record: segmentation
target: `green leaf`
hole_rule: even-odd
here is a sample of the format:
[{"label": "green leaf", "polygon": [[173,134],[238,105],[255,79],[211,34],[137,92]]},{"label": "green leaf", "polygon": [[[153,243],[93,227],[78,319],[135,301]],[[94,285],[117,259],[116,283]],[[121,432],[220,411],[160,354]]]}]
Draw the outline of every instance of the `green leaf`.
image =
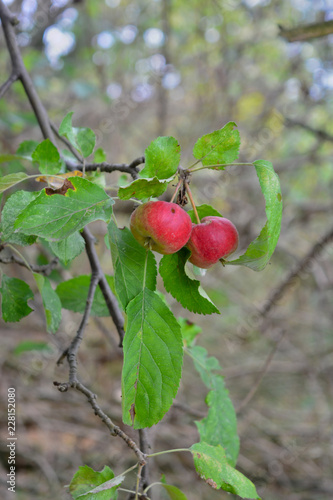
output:
[{"label": "green leaf", "polygon": [[26,159],[32,161],[32,155],[38,145],[37,141],[30,140],[26,140],[21,143],[18,148],[15,154]]},{"label": "green leaf", "polygon": [[2,227],[2,233],[1,238],[2,242],[12,243],[24,246],[33,244],[36,240],[36,236],[29,236],[14,232],[14,224],[19,214],[37,197],[39,193],[24,191],[17,191],[8,198],[4,206],[2,213],[2,219],[1,223]]},{"label": "green leaf", "polygon": [[106,176],[105,172],[97,171],[93,171],[91,172],[87,172],[85,178],[90,181],[102,188],[105,189],[106,187]]},{"label": "green leaf", "polygon": [[218,360],[214,357],[208,357],[206,349],[199,346],[192,346],[188,351],[194,362],[195,367],[207,387],[212,390],[208,394],[206,400],[209,409],[207,417],[196,423],[200,436],[200,440],[214,446],[221,445],[225,450],[228,462],[232,467],[236,464],[239,451],[239,438],[237,432],[237,418],[233,404],[229,396],[229,391],[225,388],[224,379],[220,374],[213,373],[217,370],[221,370]]},{"label": "green leaf", "polygon": [[69,177],[74,189],[68,189],[65,195],[56,194],[52,195],[48,195],[44,189],[35,200],[28,205],[20,214],[17,219],[14,228],[25,234],[31,234],[40,236],[52,241],[60,240],[66,238],[82,228],[92,221],[99,220],[109,221],[112,214],[112,210],[111,206],[114,202],[101,188],[85,179],[78,177]]},{"label": "green leaf", "polygon": [[198,280],[192,279],[186,274],[185,265],[190,255],[190,251],[184,248],[176,253],[163,256],[160,262],[159,271],[162,277],[165,288],[172,296],[182,304],[182,306],[193,312],[201,314],[206,314],[219,313],[219,311],[202,289]]},{"label": "green leaf", "polygon": [[95,151],[94,156],[94,162],[97,163],[101,163],[106,162],[107,157],[105,151],[101,148],[99,148]]},{"label": "green leaf", "polygon": [[214,379],[217,375],[213,373],[217,370],[221,371],[222,369],[217,358],[213,357],[208,357],[206,349],[200,346],[193,346],[187,351],[193,359],[194,365],[202,380],[205,385],[210,389],[214,389],[215,385],[214,383]]},{"label": "green leaf", "polygon": [[145,151],[145,167],[141,170],[140,175],[141,178],[149,178],[156,177],[159,179],[167,179],[175,175],[179,166],[180,158],[180,147],[176,139],[170,136],[166,136],[162,137],[159,137],[152,141]]},{"label": "green leaf", "polygon": [[182,336],[184,343],[185,346],[191,346],[193,343],[195,338],[201,333],[202,333],[202,328],[197,325],[193,323],[189,320],[181,317],[178,318],[178,323],[180,324]]},{"label": "green leaf", "polygon": [[75,112],[69,112],[64,118],[61,123],[59,129],[59,135],[64,136],[67,138],[74,148],[75,147],[77,150],[76,135],[74,129],[72,125],[72,117],[74,113]]},{"label": "green leaf", "polygon": [[59,327],[61,320],[61,302],[56,292],[52,287],[48,278],[39,274],[34,273],[34,277],[36,281],[39,290],[41,294],[45,313],[47,327],[47,331],[51,333],[56,333]]},{"label": "green leaf", "polygon": [[172,500],[187,500],[187,498],[185,494],[179,489],[176,487],[172,485],[164,484],[162,484],[163,488],[165,489],[168,494],[169,498]]},{"label": "green leaf", "polygon": [[117,500],[117,489],[126,477],[122,475],[116,477],[111,469],[106,465],[103,470],[99,472],[85,465],[86,466],[80,466],[78,471],[75,474],[69,486],[69,490],[74,500]]},{"label": "green leaf", "polygon": [[[83,314],[85,309],[91,277],[90,275],[83,275],[63,282],[57,286],[56,291],[60,299],[63,308]],[[108,317],[110,314],[106,305],[105,300],[99,286],[98,286],[95,291],[91,312],[91,316]],[[105,276],[112,291],[114,291],[114,280],[113,276]]]},{"label": "green leaf", "polygon": [[[138,243],[128,228],[119,229],[112,220],[108,226],[109,240],[110,244],[113,266],[115,270],[115,286],[117,295],[124,309],[125,310],[130,301],[138,295],[142,291],[145,278],[145,286],[153,291],[156,289],[156,278],[157,274],[155,256],[149,251],[147,256],[147,250]],[[147,260],[146,273],[145,268],[146,256]]]},{"label": "green leaf", "polygon": [[30,177],[26,174],[22,172],[18,172],[16,173],[7,175],[0,178],[0,193],[1,193],[15,185],[28,178]]},{"label": "green leaf", "polygon": [[72,120],[73,112],[71,112],[66,115],[61,124],[59,128],[59,134],[66,137],[72,145],[75,148],[81,153],[84,158],[88,157],[93,151],[96,141],[96,137],[94,133],[91,129],[87,128],[77,128],[72,126]]},{"label": "green leaf", "polygon": [[37,146],[35,150],[32,154],[32,159],[39,163],[39,169],[42,174],[57,174],[61,170],[62,164],[58,150],[50,140],[46,139]]},{"label": "green leaf", "polygon": [[131,301],[127,307],[128,325],[124,340],[124,360],[122,378],[122,392],[123,422],[129,425],[133,424],[135,429],[149,427],[161,420],[170,407],[178,389],[181,374],[183,351],[180,327],[172,313],[157,294],[146,288]]},{"label": "green leaf", "polygon": [[77,160],[77,159],[75,155],[70,151],[66,149],[62,149],[61,152],[61,156],[66,160],[73,163],[74,161],[76,164]]},{"label": "green leaf", "polygon": [[38,142],[34,141],[23,141],[19,146],[17,150],[16,154],[6,154],[0,155],[0,163],[4,163],[19,160],[27,160],[32,161],[32,154],[35,149],[38,145]]},{"label": "green leaf", "polygon": [[263,160],[258,160],[253,163],[256,169],[260,184],[265,200],[267,221],[260,234],[249,246],[244,254],[236,260],[226,262],[226,264],[233,265],[244,265],[256,271],[260,271],[264,269],[269,261],[275,249],[280,234],[282,215],[282,198],[280,185],[278,176],[275,172],[271,163]]},{"label": "green leaf", "polygon": [[195,467],[200,477],[206,481],[213,489],[222,489],[228,492],[238,495],[242,498],[260,500],[253,483],[241,473],[228,464],[224,450],[221,446],[212,446],[203,442],[194,444],[190,449],[193,456]]},{"label": "green leaf", "polygon": [[49,344],[45,342],[29,341],[23,341],[18,344],[17,344],[13,351],[14,356],[15,355],[21,355],[21,354],[26,352],[35,351],[52,352],[52,348]]},{"label": "green leaf", "polygon": [[0,290],[2,294],[2,317],[5,322],[17,322],[32,312],[33,310],[28,306],[27,301],[33,298],[34,296],[29,286],[23,281],[19,279],[10,277],[4,274],[2,276],[1,286]]},{"label": "green leaf", "polygon": [[193,154],[196,159],[200,160],[203,165],[212,165],[229,164],[237,159],[240,145],[240,138],[238,130],[233,129],[238,126],[233,122],[228,122],[223,128],[201,137],[196,143],[193,150]]},{"label": "green leaf", "polygon": [[200,436],[200,440],[214,446],[221,445],[225,450],[228,463],[232,466],[236,465],[239,452],[239,439],[237,433],[237,420],[234,408],[229,396],[229,392],[224,385],[224,378],[217,374],[214,378],[214,389],[207,394],[206,403],[209,407],[209,411],[207,417],[196,423]]},{"label": "green leaf", "polygon": [[[204,205],[196,206],[199,217],[200,220],[207,216],[214,216],[223,217],[218,211],[211,206],[207,204],[202,204]],[[194,211],[192,209],[188,211],[188,215],[189,215],[193,223],[197,224],[197,220]]]},{"label": "green leaf", "polygon": [[94,131],[89,128],[74,128],[76,135],[76,139],[79,150],[82,154],[84,158],[85,158],[91,155],[94,149],[96,141],[96,137]]},{"label": "green leaf", "polygon": [[85,247],[85,243],[80,233],[77,231],[66,238],[62,240],[54,242],[50,241],[50,247],[53,253],[66,265],[76,257],[81,254]]},{"label": "green leaf", "polygon": [[128,179],[126,174],[123,174],[119,176],[118,179],[117,183],[118,187],[126,187],[128,183]]},{"label": "green leaf", "polygon": [[168,184],[172,179],[162,182],[156,177],[150,179],[138,179],[134,181],[126,187],[120,187],[118,191],[118,195],[120,199],[127,200],[134,197],[138,199],[143,199],[153,197],[157,197],[164,193],[168,186]]}]

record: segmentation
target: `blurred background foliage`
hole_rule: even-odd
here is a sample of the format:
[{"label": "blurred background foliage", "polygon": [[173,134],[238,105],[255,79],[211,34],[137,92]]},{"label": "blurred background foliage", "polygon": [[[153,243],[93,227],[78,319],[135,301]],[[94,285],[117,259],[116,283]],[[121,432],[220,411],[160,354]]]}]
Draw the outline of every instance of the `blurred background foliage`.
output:
[{"label": "blurred background foliage", "polygon": [[[222,312],[220,316],[201,317],[184,311],[168,296],[173,311],[203,328],[198,342],[220,361],[232,399],[237,408],[254,385],[272,348],[277,347],[268,371],[251,401],[238,413],[241,450],[238,467],[255,482],[264,500],[327,500],[333,498],[333,470],[332,413],[333,381],[332,290],[333,280],[332,245],[325,246],[320,253],[292,283],[264,320],[258,312],[287,274],[332,225],[333,62],[332,57],[333,35],[302,42],[289,43],[279,36],[279,24],[285,28],[333,19],[333,0],[192,0],[98,0],[5,0],[11,10],[19,15],[17,32],[24,60],[51,118],[57,127],[66,113],[74,110],[74,124],[93,128],[109,162],[129,162],[142,154],[152,139],[159,135],[173,135],[181,143],[183,167],[191,164],[191,151],[197,138],[235,120],[242,138],[240,162],[262,158],[272,161],[281,179],[285,207],[281,237],[270,265],[260,274],[243,267],[215,267],[202,277],[203,285]],[[81,317],[65,311],[60,333],[47,339],[38,309],[18,325],[2,323],[1,388],[4,403],[8,385],[15,382],[19,396],[19,499],[68,498],[61,485],[68,484],[73,473],[84,463],[99,471],[106,462],[118,473],[132,463],[128,452],[118,439],[105,440],[105,432],[78,394],[59,394],[51,385],[51,380],[65,378],[66,368],[54,368],[58,353],[74,332]],[[238,166],[222,172],[201,171],[193,175],[191,186],[198,204],[209,203],[235,223],[240,233],[240,251],[257,235],[263,222],[264,206],[254,168]],[[81,373],[114,420],[120,423],[120,381],[121,359],[110,320],[93,321],[81,353]],[[154,450],[189,446],[198,439],[193,421],[205,411],[205,391],[187,358],[177,404],[150,433]],[[39,128],[20,84],[16,83],[0,102],[0,153],[14,153],[22,140],[41,140]],[[181,487],[191,500],[229,498],[227,493],[215,492],[196,477],[190,457],[181,454],[158,457],[151,474],[156,481],[163,470],[168,482]],[[97,222],[92,229],[99,240],[98,251],[105,270],[112,273],[110,258],[103,242],[104,227]],[[70,268],[62,269],[62,279],[90,272],[84,256],[78,257]],[[10,60],[1,34],[0,67],[1,83],[10,75]],[[119,221],[127,225],[133,202],[116,203]],[[28,259],[42,263],[48,250],[24,249]],[[2,175],[31,167],[11,162],[1,166]],[[11,274],[31,281],[28,271],[7,266]],[[105,177],[110,188],[125,180],[116,173]],[[39,342],[32,350],[16,348],[24,340]],[[5,460],[6,448],[1,445],[0,456]],[[0,482],[0,487],[6,496],[6,486]],[[54,283],[60,278],[54,273]]]}]

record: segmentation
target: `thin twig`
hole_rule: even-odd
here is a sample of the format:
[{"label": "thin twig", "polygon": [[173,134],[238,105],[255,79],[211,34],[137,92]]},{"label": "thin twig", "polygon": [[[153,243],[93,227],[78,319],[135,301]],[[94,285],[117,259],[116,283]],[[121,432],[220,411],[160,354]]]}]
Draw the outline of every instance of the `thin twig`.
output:
[{"label": "thin twig", "polygon": [[263,318],[267,316],[270,311],[273,307],[282,297],[296,278],[302,273],[311,261],[317,257],[321,253],[325,246],[333,240],[333,227],[331,227],[311,248],[305,256],[291,269],[287,275],[282,281],[279,286],[275,289],[273,291],[264,305],[260,310],[260,313]]},{"label": "thin twig", "polygon": [[101,332],[107,339],[113,347],[114,348],[116,352],[119,352],[122,356],[122,350],[120,349],[115,337],[112,335],[106,325],[102,322],[100,318],[96,316],[94,316],[93,320],[95,324]]},{"label": "thin twig", "polygon": [[[146,455],[151,452],[151,447],[149,443],[148,430],[149,429],[140,429],[139,432],[140,448],[142,452]],[[147,465],[142,469],[141,480],[141,485],[143,489],[147,488],[150,483],[150,477],[148,465]]]},{"label": "thin twig", "polygon": [[77,360],[76,359],[77,353],[83,337],[83,333],[89,317],[96,288],[98,283],[103,294],[105,301],[118,332],[121,345],[124,335],[124,320],[120,310],[116,299],[111,290],[103,272],[94,246],[95,239],[86,226],[82,232],[82,235],[85,241],[87,254],[92,272],[88,295],[84,312],[78,331],[70,346],[62,353],[57,362],[57,365],[62,364],[63,360],[67,357],[70,369],[70,377],[69,379],[70,385],[75,385],[76,381]]},{"label": "thin twig", "polygon": [[46,276],[48,276],[52,271],[52,270],[56,268],[60,260],[56,257],[50,261],[50,263],[43,265],[39,265],[31,264],[27,265],[24,261],[14,255],[9,256],[11,257],[0,257],[0,263],[6,264],[10,264],[14,263],[24,267],[34,272],[42,274]]},{"label": "thin twig", "polygon": [[[96,401],[97,396],[85,386],[81,382],[77,382],[75,388],[77,390],[86,396],[88,401],[95,413],[103,422],[107,427],[109,429],[112,436],[118,436],[123,439],[129,448],[133,450],[137,457],[139,462],[142,466],[146,464],[146,456],[142,452],[137,445],[128,435],[112,422],[112,420],[103,411]],[[68,383],[60,383],[55,380],[54,384],[60,392],[66,392],[70,387]]]},{"label": "thin twig", "polygon": [[[85,168],[85,172],[100,170],[98,171],[109,173],[116,171],[127,173],[131,175],[134,180],[138,177],[138,171],[137,166],[145,162],[145,158],[142,156],[132,161],[130,164],[121,163],[123,164],[102,162],[103,163],[86,163]],[[76,165],[71,162],[66,162],[67,168],[71,170],[78,170],[83,171],[83,165]]]},{"label": "thin twig", "polygon": [[83,334],[89,318],[96,289],[100,279],[103,274],[96,254],[91,257],[92,252],[91,247],[93,247],[94,239],[88,229],[85,234],[84,232],[86,228],[81,232],[86,244],[86,251],[89,259],[91,270],[91,278],[83,316],[76,335],[68,348],[64,350],[64,351],[57,361],[57,365],[61,365],[66,356],[69,366],[69,387],[75,387],[78,382],[77,377],[77,353],[83,338]]},{"label": "thin twig", "polygon": [[124,319],[120,309],[116,298],[112,292],[103,272],[94,246],[95,239],[86,226],[82,231],[82,235],[85,241],[86,245],[86,250],[87,254],[92,270],[98,273],[99,277],[99,285],[103,295],[105,301],[111,316],[118,332],[120,340],[120,345],[122,345],[124,334]]},{"label": "thin twig", "polygon": [[16,74],[18,78],[22,83],[26,94],[31,105],[38,122],[44,138],[48,138],[53,142],[55,142],[53,133],[49,123],[49,119],[46,111],[36,91],[30,76],[25,67],[22,58],[13,27],[13,21],[14,17],[6,5],[0,0],[0,17],[5,38],[12,64],[12,74]]},{"label": "thin twig", "polygon": [[2,84],[0,88],[0,97],[1,99],[4,95],[9,89],[14,82],[17,81],[18,77],[18,74],[13,71],[9,78],[8,77],[7,81]]},{"label": "thin twig", "polygon": [[297,126],[302,128],[317,136],[318,138],[326,141],[333,142],[333,136],[329,134],[325,131],[320,129],[317,129],[312,127],[307,124],[300,121],[288,118],[285,119],[285,124],[288,126]]},{"label": "thin twig", "polygon": [[75,387],[78,382],[77,375],[77,356],[78,350],[83,339],[83,334],[88,322],[96,289],[100,278],[99,271],[92,271],[87,300],[84,312],[79,328],[75,337],[67,350],[67,358],[69,366],[69,385]]},{"label": "thin twig", "polygon": [[135,500],[138,500],[139,496],[139,491],[141,480],[141,474],[143,466],[140,463],[137,474],[137,478],[135,494]]},{"label": "thin twig", "polygon": [[250,401],[253,397],[257,391],[263,379],[269,368],[275,354],[285,334],[285,331],[281,331],[280,335],[271,351],[268,356],[262,369],[256,381],[247,395],[239,405],[236,409],[236,413],[240,413]]},{"label": "thin twig", "polygon": [[194,417],[200,418],[204,418],[206,416],[206,412],[199,410],[193,408],[186,404],[182,403],[178,401],[174,401],[172,407]]},{"label": "thin twig", "polygon": [[[119,487],[117,491],[121,491],[126,493],[130,493],[128,500],[134,499],[135,492],[131,490]],[[145,493],[139,493],[138,495],[138,499],[151,500],[152,500],[152,498],[147,496]]]},{"label": "thin twig", "polygon": [[[148,464],[139,467],[137,477],[136,483],[134,487],[136,491],[127,491],[130,493],[127,498],[127,500],[135,500],[143,498],[148,498],[145,493],[139,493],[139,489],[144,489],[148,488],[150,483],[149,476]],[[148,440],[148,429],[140,429],[139,432],[140,446],[140,450],[144,453],[145,457],[147,456],[150,451],[150,446]],[[152,500],[152,497],[149,498]]]}]

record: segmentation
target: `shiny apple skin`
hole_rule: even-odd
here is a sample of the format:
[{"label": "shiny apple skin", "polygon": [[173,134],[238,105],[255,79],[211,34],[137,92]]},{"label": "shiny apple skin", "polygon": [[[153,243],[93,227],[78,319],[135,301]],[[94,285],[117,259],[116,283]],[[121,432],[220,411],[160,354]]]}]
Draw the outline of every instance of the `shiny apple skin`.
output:
[{"label": "shiny apple skin", "polygon": [[185,246],[190,237],[192,229],[192,223],[188,214],[177,204],[163,201],[151,201],[141,205],[132,213],[130,221],[130,228],[132,233],[135,238],[142,246],[163,254],[173,254]]},{"label": "shiny apple skin", "polygon": [[200,224],[193,224],[191,236],[186,246],[191,250],[190,262],[200,268],[208,269],[220,260],[226,258],[237,249],[239,237],[237,229],[231,221],[223,217],[211,216],[207,216],[202,219]]}]

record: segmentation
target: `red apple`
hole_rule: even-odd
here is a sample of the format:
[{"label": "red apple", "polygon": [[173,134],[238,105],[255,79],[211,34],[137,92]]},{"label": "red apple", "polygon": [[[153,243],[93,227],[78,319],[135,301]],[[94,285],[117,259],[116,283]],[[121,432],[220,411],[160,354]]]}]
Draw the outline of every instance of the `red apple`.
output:
[{"label": "red apple", "polygon": [[191,250],[190,262],[198,267],[207,269],[219,261],[220,259],[228,256],[236,250],[238,245],[238,233],[236,228],[231,221],[225,218],[216,216],[207,216],[202,219],[200,224],[193,224],[191,236],[186,246]]},{"label": "red apple", "polygon": [[130,228],[135,239],[142,245],[162,254],[171,254],[176,252],[182,248],[188,242],[192,229],[192,223],[189,216],[179,205],[163,201],[151,201],[141,205],[132,213],[130,221]]}]

